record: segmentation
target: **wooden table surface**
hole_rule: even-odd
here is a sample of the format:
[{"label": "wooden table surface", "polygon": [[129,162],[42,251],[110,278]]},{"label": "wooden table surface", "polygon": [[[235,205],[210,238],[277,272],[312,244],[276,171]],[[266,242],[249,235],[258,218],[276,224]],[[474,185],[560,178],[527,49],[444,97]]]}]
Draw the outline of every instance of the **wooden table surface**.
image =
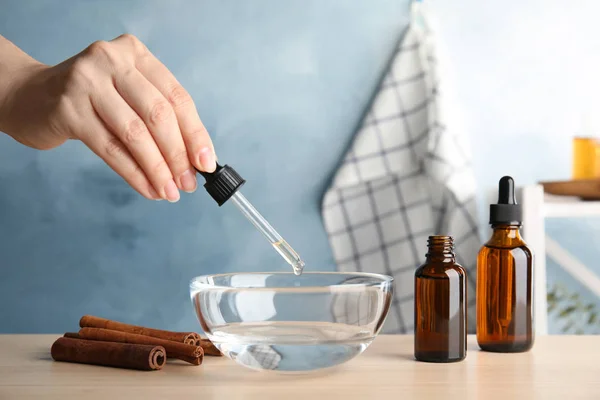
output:
[{"label": "wooden table surface", "polygon": [[517,354],[497,354],[478,351],[474,337],[469,337],[469,351],[465,361],[451,364],[434,364],[415,362],[412,356],[413,336],[379,336],[363,355],[327,373],[300,375],[289,375],[255,372],[244,368],[225,358],[206,357],[202,367],[175,363],[167,364],[162,371],[144,372],[51,361],[49,348],[58,335],[0,335],[0,399],[42,398],[47,399],[61,399],[78,398],[86,400],[101,399],[197,398],[202,400],[215,399],[335,399],[483,399],[487,400],[538,399],[600,399],[600,336],[552,336],[538,337],[532,352]]}]

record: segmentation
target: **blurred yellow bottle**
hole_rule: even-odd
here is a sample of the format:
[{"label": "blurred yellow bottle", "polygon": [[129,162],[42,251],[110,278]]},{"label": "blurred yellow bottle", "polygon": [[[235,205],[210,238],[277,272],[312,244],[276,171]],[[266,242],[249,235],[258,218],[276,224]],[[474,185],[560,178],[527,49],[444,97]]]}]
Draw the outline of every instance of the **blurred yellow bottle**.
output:
[{"label": "blurred yellow bottle", "polygon": [[575,137],[573,140],[573,156],[572,175],[573,179],[588,179],[600,177],[600,140],[592,137]]},{"label": "blurred yellow bottle", "polygon": [[600,178],[600,112],[594,109],[589,109],[582,113],[580,129],[577,135],[573,140],[573,151],[572,174],[572,179],[587,179]]}]

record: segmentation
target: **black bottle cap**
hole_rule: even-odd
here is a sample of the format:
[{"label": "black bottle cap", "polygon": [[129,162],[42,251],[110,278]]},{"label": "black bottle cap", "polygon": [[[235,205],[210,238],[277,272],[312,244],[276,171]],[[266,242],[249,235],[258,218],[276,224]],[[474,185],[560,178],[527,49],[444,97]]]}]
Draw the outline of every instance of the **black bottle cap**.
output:
[{"label": "black bottle cap", "polygon": [[515,187],[513,178],[509,176],[503,176],[499,182],[499,187],[498,204],[490,204],[490,224],[493,225],[503,224],[510,225],[521,225],[522,221],[522,209],[521,205],[517,204],[515,197]]},{"label": "black bottle cap", "polygon": [[232,168],[227,165],[222,166],[218,164],[215,171],[211,173],[204,172],[198,170],[199,173],[205,178],[206,182],[204,186],[206,190],[217,203],[221,207],[234,194],[235,194],[246,181]]}]

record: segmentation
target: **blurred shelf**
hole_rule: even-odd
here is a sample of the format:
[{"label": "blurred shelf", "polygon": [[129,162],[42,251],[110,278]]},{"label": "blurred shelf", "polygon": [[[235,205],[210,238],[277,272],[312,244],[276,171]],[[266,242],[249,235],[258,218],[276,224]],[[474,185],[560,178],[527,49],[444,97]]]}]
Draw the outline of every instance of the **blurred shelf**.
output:
[{"label": "blurred shelf", "polygon": [[545,194],[544,197],[544,215],[548,218],[583,217],[592,217],[596,216],[600,217],[600,201],[584,201],[576,197],[560,196]]}]

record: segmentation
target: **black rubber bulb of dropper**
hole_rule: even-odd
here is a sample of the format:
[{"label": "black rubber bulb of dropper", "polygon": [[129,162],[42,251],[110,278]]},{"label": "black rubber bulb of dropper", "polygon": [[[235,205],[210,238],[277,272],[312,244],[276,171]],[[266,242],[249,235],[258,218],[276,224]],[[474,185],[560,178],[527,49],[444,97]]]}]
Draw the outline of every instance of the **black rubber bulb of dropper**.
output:
[{"label": "black rubber bulb of dropper", "polygon": [[227,165],[221,166],[217,162],[215,172],[205,172],[197,170],[206,180],[204,186],[207,191],[220,207],[222,205],[233,196],[246,181],[231,167]]},{"label": "black rubber bulb of dropper", "polygon": [[498,204],[508,204],[515,205],[517,204],[516,200],[515,195],[514,181],[512,177],[508,176],[505,176],[500,179],[499,184],[499,189]]}]

